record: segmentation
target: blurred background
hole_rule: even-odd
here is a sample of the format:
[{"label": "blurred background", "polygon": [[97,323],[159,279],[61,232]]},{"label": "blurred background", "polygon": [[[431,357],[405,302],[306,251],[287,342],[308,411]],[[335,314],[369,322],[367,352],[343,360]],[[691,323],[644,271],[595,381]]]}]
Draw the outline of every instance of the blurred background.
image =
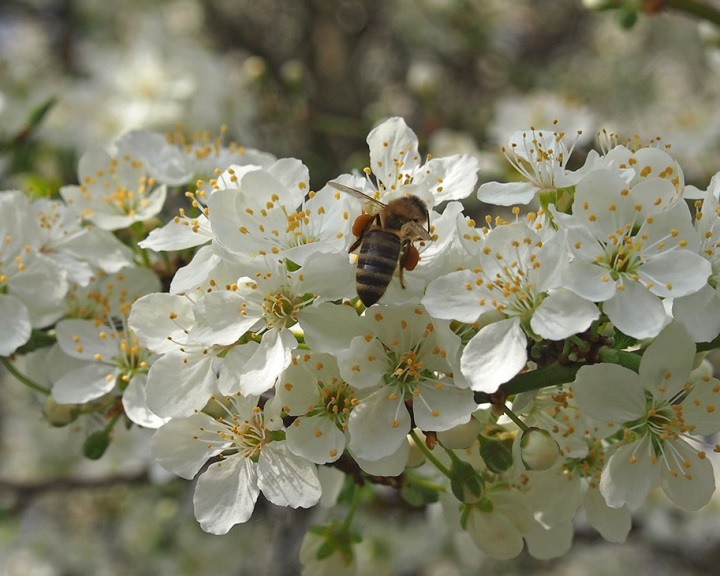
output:
[{"label": "blurred background", "polygon": [[[686,181],[703,189],[720,166],[720,61],[717,28],[679,12],[640,15],[629,10],[592,12],[579,0],[177,0],[107,2],[102,0],[1,0],[0,5],[0,189],[18,188],[44,194],[76,180],[77,159],[89,148],[108,145],[132,128],[188,133],[226,131],[226,139],[275,154],[299,158],[309,166],[314,190],[336,175],[368,164],[365,136],[376,123],[390,116],[403,116],[420,138],[421,151],[438,156],[461,152],[481,158],[481,181],[508,177],[499,149],[515,129],[556,128],[577,135],[575,162],[580,163],[601,128],[646,142],[659,137],[685,170]],[[82,458],[83,429],[53,429],[41,418],[41,400],[5,373],[0,375],[0,576],[228,574],[295,574],[297,544],[307,525],[332,511],[298,512],[260,505],[251,521],[220,538],[202,533],[192,515],[192,484],[169,477],[148,456],[148,433],[136,429],[118,437],[100,462]],[[381,515],[357,518],[366,535],[360,562],[361,574],[439,576],[472,574],[643,575],[712,573],[720,563],[718,501],[691,517],[679,514],[658,497],[638,514],[627,545],[608,545],[580,522],[572,553],[549,563],[523,556],[508,564],[483,558],[470,542],[433,522],[433,512],[413,510],[388,496]]]}]

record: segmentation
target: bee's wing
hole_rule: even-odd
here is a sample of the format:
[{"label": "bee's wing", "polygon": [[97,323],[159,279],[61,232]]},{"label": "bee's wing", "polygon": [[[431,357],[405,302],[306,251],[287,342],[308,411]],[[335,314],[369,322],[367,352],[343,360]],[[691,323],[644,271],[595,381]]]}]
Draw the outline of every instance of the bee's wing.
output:
[{"label": "bee's wing", "polygon": [[411,221],[404,224],[403,229],[407,232],[409,232],[413,239],[418,240],[431,241],[432,238],[428,230],[418,223],[414,221]]},{"label": "bee's wing", "polygon": [[329,181],[328,185],[340,191],[344,192],[353,196],[360,199],[375,203],[381,207],[386,207],[386,204],[370,196],[359,190],[344,185],[334,181]]}]

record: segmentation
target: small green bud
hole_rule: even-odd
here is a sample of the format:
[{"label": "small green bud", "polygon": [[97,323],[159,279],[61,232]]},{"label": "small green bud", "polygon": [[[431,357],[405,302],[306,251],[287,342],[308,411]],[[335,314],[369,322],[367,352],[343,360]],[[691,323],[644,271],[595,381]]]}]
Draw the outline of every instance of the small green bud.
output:
[{"label": "small green bud", "polygon": [[453,463],[451,470],[450,482],[452,492],[459,501],[467,504],[471,504],[479,501],[484,496],[484,482],[483,478],[469,463],[458,460]]},{"label": "small green bud", "polygon": [[497,474],[505,472],[512,466],[513,462],[512,451],[505,443],[501,441],[480,436],[480,454],[483,460],[490,471]]},{"label": "small green bud", "polygon": [[110,432],[104,429],[103,430],[99,430],[91,434],[85,441],[83,445],[83,452],[86,457],[92,460],[96,460],[102,457],[109,446],[110,442]]}]

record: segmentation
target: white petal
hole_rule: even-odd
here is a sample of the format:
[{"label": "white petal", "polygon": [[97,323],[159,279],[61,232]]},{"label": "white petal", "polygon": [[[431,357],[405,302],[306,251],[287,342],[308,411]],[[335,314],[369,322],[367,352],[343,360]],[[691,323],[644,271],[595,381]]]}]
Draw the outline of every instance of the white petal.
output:
[{"label": "white petal", "polygon": [[340,300],[344,298],[352,298],[355,294],[355,268],[349,261],[347,254],[343,253],[338,254],[314,253],[307,257],[299,274],[302,278],[301,285],[302,293],[312,293],[321,299],[317,302],[329,300]]},{"label": "white petal", "polygon": [[705,286],[712,271],[710,262],[701,256],[688,250],[669,250],[651,258],[638,269],[638,276],[645,285],[651,284],[650,292],[662,297],[680,297],[696,292]]},{"label": "white petal", "polygon": [[[276,397],[287,414],[293,416],[303,416],[317,405],[323,402],[318,381],[320,378],[322,382],[330,382],[333,377],[339,377],[334,357],[327,354],[314,354],[306,360],[301,356],[296,358],[286,369],[281,376],[276,387]],[[325,368],[326,364],[334,365],[334,375],[329,378],[321,377],[320,372],[316,367],[319,362]]]},{"label": "white petal", "polygon": [[32,257],[22,257],[25,268],[11,276],[11,272],[8,267],[4,267],[3,271],[8,273],[7,283],[8,293],[14,296],[23,302],[30,316],[32,326],[36,328],[43,328],[59,319],[65,312],[64,300],[68,290],[67,274],[52,260],[40,255]]},{"label": "white petal", "polygon": [[27,309],[23,303],[17,298],[8,294],[0,294],[0,324],[4,327],[0,334],[0,356],[9,356],[14,353],[16,349],[24,344],[30,339],[31,333],[31,329],[30,317]]},{"label": "white petal", "polygon": [[655,337],[670,320],[660,299],[648,291],[638,282],[625,279],[622,290],[618,289],[612,298],[603,303],[603,310],[616,327],[624,333],[638,339]]},{"label": "white petal", "polygon": [[387,357],[382,343],[377,339],[373,338],[368,341],[364,336],[357,336],[352,339],[350,347],[338,354],[338,364],[341,375],[346,382],[359,389],[369,388],[380,384],[384,375],[389,369]]},{"label": "white petal", "polygon": [[287,368],[291,361],[292,351],[297,345],[297,341],[289,330],[277,330],[273,329],[265,333],[260,344],[248,359],[238,377],[238,388],[243,395],[250,396],[256,396],[272,388],[278,376]]},{"label": "white petal", "polygon": [[683,323],[691,334],[695,342],[708,342],[714,339],[720,332],[720,314],[708,314],[707,310],[720,310],[720,294],[707,284],[699,292],[683,297],[674,299],[672,305],[672,314],[675,319]]},{"label": "white petal", "polygon": [[640,379],[647,390],[657,399],[671,400],[682,388],[687,383],[695,358],[695,345],[690,335],[680,322],[670,322],[648,347],[643,354],[639,369]]},{"label": "white petal", "polygon": [[70,404],[76,403],[81,404],[97,398],[112,390],[115,386],[117,374],[114,366],[100,363],[92,363],[63,375],[54,385],[52,391],[53,398],[59,403]]},{"label": "white petal", "polygon": [[[59,322],[56,328],[58,344],[65,354],[79,359],[92,360],[99,358],[106,362],[113,360],[114,356],[119,354],[119,343],[114,331],[102,325],[98,326],[93,320],[67,319]],[[100,333],[106,333],[106,337],[101,337]]]},{"label": "white petal", "polygon": [[616,292],[616,284],[610,277],[607,270],[593,263],[583,261],[577,258],[569,263],[562,276],[562,285],[587,300],[594,302],[600,302],[605,301],[613,297]]},{"label": "white petal", "polygon": [[321,414],[308,417],[299,417],[287,428],[287,444],[290,451],[317,464],[325,464],[337,460],[342,454],[345,448],[345,435],[330,418]]},{"label": "white petal", "polygon": [[619,448],[611,455],[604,468],[601,476],[600,487],[601,493],[608,505],[613,508],[619,508],[625,505],[632,510],[637,509],[645,500],[650,490],[659,483],[660,470],[661,464],[654,459],[649,437],[646,436],[637,441]]},{"label": "white petal", "polygon": [[175,352],[166,354],[157,359],[149,370],[146,391],[148,406],[156,414],[162,417],[171,417],[176,418],[191,415],[194,411],[202,409],[216,389],[216,378],[213,368],[213,356],[199,353],[190,357],[184,354]]},{"label": "white petal", "polygon": [[258,342],[250,341],[243,344],[232,347],[223,358],[218,379],[218,388],[221,393],[226,396],[231,396],[240,393],[239,382],[248,361],[257,351],[260,345]]},{"label": "white petal", "polygon": [[492,182],[488,182],[481,185],[478,190],[477,197],[482,202],[499,206],[525,205],[531,202],[539,190],[537,186],[529,182],[512,182],[508,183]]},{"label": "white petal", "polygon": [[[615,364],[604,363],[581,367],[572,385],[573,395],[581,411],[590,417],[601,422],[610,422],[619,423],[630,422],[646,414],[646,401],[644,391],[640,379],[636,373],[629,369]],[[622,402],[618,402],[618,398],[622,398]],[[608,430],[609,434],[614,430]]]},{"label": "white petal", "polygon": [[495,392],[501,384],[505,383],[516,375],[524,368],[527,361],[527,339],[518,319],[507,319],[489,325],[481,329],[468,343],[463,351],[461,358],[461,370],[473,390],[489,393]]},{"label": "white petal", "polygon": [[235,292],[228,290],[218,290],[205,295],[196,302],[193,311],[197,325],[191,329],[188,340],[205,345],[232,345],[252,327],[256,324],[261,315],[260,310],[255,307],[249,307],[246,299]]},{"label": "white petal", "polygon": [[352,339],[362,330],[364,323],[355,310],[350,306],[334,304],[328,302],[319,305],[305,308],[299,313],[299,323],[304,332],[305,340],[312,350],[319,352],[327,352],[335,355],[349,347]]},{"label": "white petal", "polygon": [[196,219],[180,218],[178,220],[172,219],[163,227],[153,229],[146,238],[138,243],[141,248],[162,251],[181,250],[202,245],[213,239],[209,221],[202,213]]},{"label": "white petal", "polygon": [[599,489],[597,488],[588,487],[585,493],[583,501],[585,512],[590,523],[600,534],[604,539],[610,542],[620,543],[624,543],[631,528],[632,523],[631,514],[627,507],[612,508],[607,505]]},{"label": "white petal", "polygon": [[538,525],[529,532],[524,534],[524,538],[530,555],[541,560],[547,560],[562,556],[568,552],[572,545],[574,533],[574,524],[570,521],[566,521],[547,529]]},{"label": "white petal", "polygon": [[471,323],[477,320],[480,315],[490,308],[486,305],[481,305],[480,301],[486,294],[479,291],[475,283],[478,275],[468,269],[451,273],[431,281],[421,302],[433,318],[446,319],[456,319]]},{"label": "white petal", "polygon": [[305,459],[290,452],[284,442],[273,442],[263,448],[257,466],[258,480],[258,485],[267,499],[275,505],[307,508],[313,506],[319,501],[321,494],[321,487],[317,474],[316,465]]},{"label": "white petal", "polygon": [[402,397],[385,385],[361,401],[350,414],[348,425],[350,436],[349,447],[353,453],[366,460],[376,460],[388,456],[396,451],[406,439],[406,435],[410,431],[411,419]]},{"label": "white petal", "polygon": [[475,544],[479,549],[490,557],[502,560],[506,560],[514,558],[522,552],[524,545],[523,539],[515,524],[504,515],[497,512],[483,512],[478,509],[472,509],[468,517],[466,529]]},{"label": "white petal", "polygon": [[175,419],[169,421],[161,427],[154,433],[151,443],[151,451],[154,458],[167,470],[185,479],[193,479],[208,459],[220,453],[224,447],[213,444],[202,436],[208,434],[212,440],[212,435],[221,429],[211,417],[201,413],[197,413],[187,418]]},{"label": "white petal", "polygon": [[408,127],[403,119],[398,117],[394,117],[385,121],[373,129],[367,136],[370,158],[370,167],[383,187],[389,189],[395,185],[397,172],[414,172],[419,163],[418,142],[417,138],[413,131]]},{"label": "white petal", "polygon": [[300,204],[307,193],[309,180],[309,169],[300,160],[293,158],[280,158],[267,168],[267,172],[277,178],[287,189],[290,192],[292,199],[291,203],[296,206]]},{"label": "white petal", "polygon": [[399,447],[396,451],[389,455],[376,460],[366,460],[351,452],[353,458],[363,471],[371,475],[391,477],[399,476],[405,469],[408,461],[410,445],[406,439]]},{"label": "white petal", "polygon": [[535,333],[549,340],[562,340],[572,335],[581,333],[588,329],[592,323],[599,317],[599,311],[596,305],[569,291],[556,291],[547,296],[534,313],[531,320],[531,327]]},{"label": "white petal", "polygon": [[471,414],[478,408],[473,398],[473,391],[469,388],[461,389],[449,383],[435,382],[428,382],[417,387],[419,394],[413,397],[413,413],[416,425],[423,431],[444,431],[467,422]]},{"label": "white petal", "polygon": [[218,535],[226,534],[234,525],[246,522],[252,515],[259,492],[257,484],[256,465],[242,456],[236,455],[217,463],[213,464],[198,479],[193,499],[195,516],[204,531]]},{"label": "white petal", "polygon": [[159,182],[173,186],[185,184],[193,177],[193,173],[189,168],[187,160],[178,147],[169,144],[165,136],[160,133],[146,130],[133,130],[124,134],[117,142],[118,148],[136,158],[140,158],[149,169],[152,176]]},{"label": "white petal", "polygon": [[86,233],[69,239],[62,244],[62,250],[70,253],[79,259],[87,261],[96,267],[110,273],[116,273],[123,268],[133,265],[133,254],[129,247],[123,244],[110,232],[97,228],[88,228]]},{"label": "white petal", "polygon": [[701,379],[697,381],[688,395],[683,401],[683,415],[685,422],[691,426],[694,435],[711,435],[720,431],[720,412],[717,408],[720,404],[720,380],[713,378],[706,380]]},{"label": "white petal", "polygon": [[194,321],[192,310],[193,303],[186,297],[161,293],[146,295],[133,303],[128,322],[141,344],[156,353],[172,352],[178,349],[178,342],[182,343],[186,342],[187,333]]},{"label": "white petal", "polygon": [[453,155],[449,157],[433,158],[426,162],[419,176],[413,180],[417,183],[427,182],[435,198],[435,205],[447,200],[461,200],[469,196],[474,190],[478,176],[479,162],[475,157],[467,155]]},{"label": "white petal", "polygon": [[147,406],[145,387],[147,378],[146,375],[136,375],[131,380],[126,389],[123,391],[122,402],[125,413],[132,422],[139,426],[147,428],[156,429],[163,425],[169,419],[156,416]]},{"label": "white petal", "polygon": [[169,292],[172,294],[179,294],[192,291],[206,283],[222,261],[221,257],[215,254],[212,246],[209,245],[200,247],[189,263],[177,270],[171,282]]},{"label": "white petal", "polygon": [[709,502],[715,491],[715,483],[713,467],[708,457],[700,458],[697,451],[683,440],[669,440],[665,446],[665,458],[669,459],[671,455],[677,466],[674,470],[663,467],[661,478],[661,486],[668,497],[674,504],[684,510],[691,511],[699,510]]}]

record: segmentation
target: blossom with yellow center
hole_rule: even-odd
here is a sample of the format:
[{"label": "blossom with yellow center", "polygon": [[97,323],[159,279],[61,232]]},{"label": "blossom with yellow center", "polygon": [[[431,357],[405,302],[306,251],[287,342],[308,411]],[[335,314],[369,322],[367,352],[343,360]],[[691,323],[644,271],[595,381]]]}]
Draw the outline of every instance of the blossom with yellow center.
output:
[{"label": "blossom with yellow center", "polygon": [[695,438],[717,433],[720,429],[720,381],[707,375],[690,380],[696,349],[682,324],[674,322],[667,326],[644,352],[638,373],[615,364],[598,364],[581,368],[572,387],[574,397],[581,411],[601,423],[607,434],[606,459],[600,482],[600,490],[609,506],[635,508],[644,502],[650,489],[659,485],[675,505],[688,510],[697,510],[708,502],[715,490],[713,468],[706,454]]}]

